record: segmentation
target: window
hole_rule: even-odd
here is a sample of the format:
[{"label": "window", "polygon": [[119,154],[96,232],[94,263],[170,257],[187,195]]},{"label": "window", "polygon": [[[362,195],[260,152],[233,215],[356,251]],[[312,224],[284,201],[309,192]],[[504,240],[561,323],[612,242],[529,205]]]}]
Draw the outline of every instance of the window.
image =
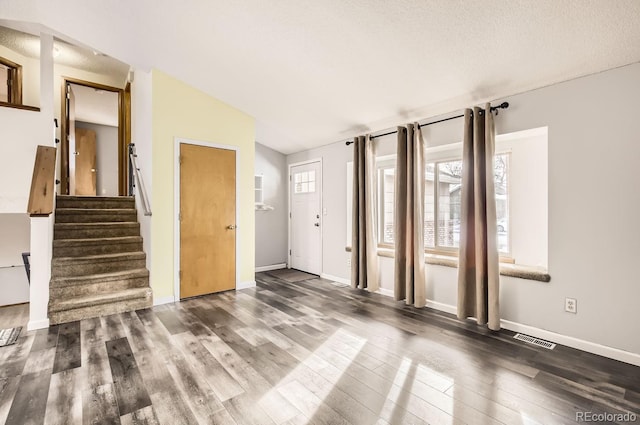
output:
[{"label": "window", "polygon": [[394,164],[387,162],[386,164],[378,166],[378,189],[380,193],[379,200],[381,213],[379,223],[380,227],[378,241],[383,245],[393,245],[394,241],[394,211],[395,171]]},{"label": "window", "polygon": [[[546,268],[548,264],[548,134],[546,126],[496,136],[496,155],[494,173],[495,177],[497,242],[501,261],[536,267]],[[426,149],[425,155],[427,162],[425,170],[425,223],[424,227],[425,249],[430,254],[457,256],[460,240],[460,191],[462,143],[440,144]],[[394,239],[395,155],[376,157],[378,191],[377,208],[379,244],[381,248],[393,248]],[[353,162],[347,162],[346,213],[346,247],[352,246],[352,205]]]},{"label": "window", "polygon": [[[459,246],[460,232],[462,161],[457,159],[446,161],[428,163],[425,168],[424,241],[426,250],[434,252],[451,253],[456,251]],[[498,241],[499,252],[503,255],[508,255],[510,251],[509,208],[509,153],[496,155],[494,164]],[[379,191],[382,222],[380,228],[379,239],[382,244],[393,245],[393,237],[395,170],[392,165],[378,165]]]},{"label": "window", "polygon": [[22,105],[22,83],[21,78],[22,68],[20,65],[0,57],[0,102]]},{"label": "window", "polygon": [[256,175],[254,176],[255,200],[255,204],[262,204],[264,203],[263,182],[263,176],[261,175]]},{"label": "window", "polygon": [[294,193],[296,194],[311,193],[315,192],[315,171],[313,170],[311,171],[307,171],[294,174]]}]

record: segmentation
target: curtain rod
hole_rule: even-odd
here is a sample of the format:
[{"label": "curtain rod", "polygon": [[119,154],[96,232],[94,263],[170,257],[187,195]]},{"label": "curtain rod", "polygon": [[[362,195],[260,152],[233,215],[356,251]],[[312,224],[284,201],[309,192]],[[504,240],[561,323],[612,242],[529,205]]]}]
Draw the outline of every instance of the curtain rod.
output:
[{"label": "curtain rod", "polygon": [[[464,117],[464,114],[451,117],[419,125],[420,128],[431,125],[451,120],[459,118]],[[508,102],[504,102],[497,106],[491,106],[490,109],[491,112],[496,111],[499,109],[506,109],[510,106]],[[388,132],[372,136],[369,138],[372,139],[377,138],[397,133],[397,130],[393,130]],[[354,143],[352,141],[347,141],[344,143],[348,146]]]}]

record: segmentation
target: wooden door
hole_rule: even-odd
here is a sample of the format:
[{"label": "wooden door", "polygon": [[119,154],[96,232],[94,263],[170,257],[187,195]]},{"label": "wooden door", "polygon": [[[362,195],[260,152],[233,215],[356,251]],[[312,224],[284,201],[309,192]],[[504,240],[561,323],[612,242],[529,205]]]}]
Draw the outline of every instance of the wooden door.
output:
[{"label": "wooden door", "polygon": [[291,211],[290,220],[291,244],[291,267],[306,272],[319,275],[321,271],[321,213],[320,209],[321,199],[321,165],[319,161],[291,167],[290,172],[291,189],[290,198]]},{"label": "wooden door", "polygon": [[75,164],[75,195],[82,196],[96,196],[96,135],[95,131],[87,129],[75,128],[75,143],[76,147]]},{"label": "wooden door", "polygon": [[185,298],[234,289],[236,284],[236,151],[181,143],[180,148],[180,298]]}]

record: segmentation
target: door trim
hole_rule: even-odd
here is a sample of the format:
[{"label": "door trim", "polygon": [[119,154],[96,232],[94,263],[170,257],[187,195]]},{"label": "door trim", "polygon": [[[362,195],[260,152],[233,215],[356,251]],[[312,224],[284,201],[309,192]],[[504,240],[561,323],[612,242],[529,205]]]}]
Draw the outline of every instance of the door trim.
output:
[{"label": "door trim", "polygon": [[312,159],[288,164],[287,194],[288,208],[288,214],[289,214],[287,227],[288,231],[287,260],[287,268],[291,268],[292,261],[291,260],[291,235],[292,231],[291,226],[291,195],[292,167],[299,166],[319,162],[320,166],[319,192],[320,196],[320,242],[319,240],[320,247],[319,251],[320,255],[320,273],[323,273],[323,245],[324,223],[323,192],[323,158],[321,157]]},{"label": "door trim", "polygon": [[125,98],[125,89],[115,87],[69,77],[62,76],[61,97],[61,126],[60,139],[61,143],[60,164],[60,190],[61,194],[69,194],[69,150],[67,134],[66,135],[68,118],[66,108],[66,88],[68,84],[73,84],[118,93],[118,188],[119,196],[126,196],[128,184],[128,145],[130,142],[130,126],[126,129],[126,124],[131,122],[131,114],[130,99]]},{"label": "door trim", "polygon": [[214,148],[235,151],[235,192],[236,196],[235,215],[235,219],[237,227],[235,233],[235,289],[238,290],[239,278],[239,236],[243,229],[239,224],[239,212],[238,203],[240,198],[239,189],[239,183],[240,179],[239,170],[240,160],[239,162],[240,151],[238,146],[234,146],[190,139],[179,137],[174,137],[174,215],[173,219],[174,225],[174,302],[180,302],[180,287],[181,283],[180,274],[180,222],[179,218],[180,210],[180,164],[179,160],[180,154],[180,144],[186,144]]}]

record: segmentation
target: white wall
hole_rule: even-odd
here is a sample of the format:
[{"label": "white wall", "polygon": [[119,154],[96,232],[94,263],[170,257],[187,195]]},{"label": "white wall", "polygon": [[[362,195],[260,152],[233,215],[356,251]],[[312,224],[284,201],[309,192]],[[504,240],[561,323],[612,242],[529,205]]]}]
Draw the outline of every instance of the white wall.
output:
[{"label": "white wall", "polygon": [[[640,221],[636,219],[640,204],[640,192],[636,187],[640,177],[640,141],[636,122],[640,108],[637,101],[640,97],[640,63],[593,75],[495,101],[509,100],[511,107],[496,118],[497,133],[501,134],[547,126],[549,183],[548,208],[548,268],[552,281],[548,283],[505,277],[501,278],[501,314],[503,319],[640,355],[640,321],[635,320],[640,289],[633,266],[640,252]],[[323,273],[349,279],[344,244],[346,204],[346,164],[353,152],[341,142],[287,156],[288,163],[322,156],[325,168],[324,205],[329,207],[323,231]],[[430,300],[450,306],[456,303],[456,269],[429,265],[427,269],[427,295]],[[458,120],[426,127],[425,138],[438,145],[460,141],[463,127]],[[577,298],[578,314],[564,313],[564,297]],[[387,262],[392,263],[392,259],[382,258],[384,280],[392,279]]]},{"label": "white wall", "polygon": [[53,122],[48,122],[42,112],[38,112],[0,107],[0,158],[2,158],[2,166],[0,166],[0,182],[3,182],[0,189],[0,213],[22,213],[26,212],[37,145],[52,145]]},{"label": "white wall", "polygon": [[1,237],[4,242],[0,245],[0,286],[2,289],[0,292],[0,306],[29,302],[29,286],[22,258],[21,253],[30,251],[30,223],[28,215],[24,214],[0,214],[0,233]]},{"label": "white wall", "polygon": [[[29,321],[27,327],[30,330],[48,327],[49,323],[47,312],[49,297],[49,286],[51,271],[53,231],[53,216],[46,217],[31,217],[30,245],[31,281],[29,289]],[[40,93],[41,105],[39,115],[48,136],[38,144],[54,146],[53,136],[55,132],[53,128],[54,114],[53,101],[54,85],[52,56],[48,54],[53,50],[53,35],[41,33],[40,58]]]},{"label": "white wall", "polygon": [[99,196],[118,196],[118,128],[116,127],[90,123],[80,121],[76,121],[75,126],[77,128],[89,129],[96,132],[96,194]]},{"label": "white wall", "polygon": [[[138,165],[147,188],[147,194],[153,214],[152,184],[152,74],[139,70],[134,70],[134,82],[131,85],[132,143],[136,145]],[[140,197],[136,191],[136,203],[143,242],[143,248],[146,254],[147,268],[151,272],[151,217],[144,216]]]},{"label": "white wall", "polygon": [[287,263],[287,178],[286,156],[263,145],[255,143],[255,174],[263,176],[263,202],[274,210],[256,210],[255,214],[256,260],[256,267],[261,267]]}]

